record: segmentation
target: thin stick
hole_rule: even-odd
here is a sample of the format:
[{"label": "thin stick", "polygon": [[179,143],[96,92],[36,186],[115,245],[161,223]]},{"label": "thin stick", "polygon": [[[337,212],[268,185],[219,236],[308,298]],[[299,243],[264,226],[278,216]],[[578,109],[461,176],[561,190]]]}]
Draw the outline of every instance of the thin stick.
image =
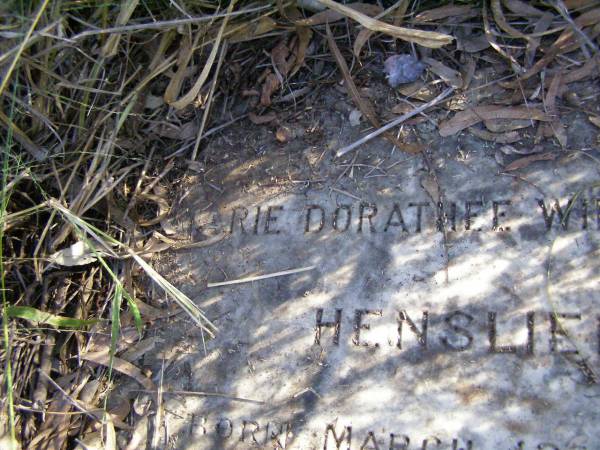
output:
[{"label": "thin stick", "polygon": [[226,281],[222,282],[210,283],[207,284],[207,288],[216,287],[237,284],[266,279],[275,277],[284,276],[290,275],[307,271],[313,270],[316,266],[302,267],[304,268],[293,269],[262,275],[244,278]]},{"label": "thin stick", "polygon": [[351,144],[338,150],[335,157],[340,157],[353,150],[359,146],[367,142],[394,127],[413,117],[431,107],[439,103],[447,97],[454,91],[454,87],[449,87],[436,97],[430,101],[401,116]]},{"label": "thin stick", "polygon": [[271,4],[228,13],[221,13],[210,15],[206,15],[198,17],[192,17],[184,19],[179,19],[129,25],[117,26],[109,28],[86,30],[68,38],[72,41],[74,41],[88,36],[128,32],[153,29],[170,28],[187,24],[193,24],[210,21],[220,18],[229,17],[233,17],[241,15],[265,10],[271,8]]},{"label": "thin stick", "polygon": [[[265,404],[266,402],[244,398],[232,396],[225,394],[218,393],[212,392],[196,391],[176,390],[171,390],[169,391],[163,390],[162,395],[185,395],[207,397],[217,397],[235,401],[245,402],[259,404]],[[132,391],[138,392],[153,393],[154,391],[145,390],[141,389],[135,389]]]}]

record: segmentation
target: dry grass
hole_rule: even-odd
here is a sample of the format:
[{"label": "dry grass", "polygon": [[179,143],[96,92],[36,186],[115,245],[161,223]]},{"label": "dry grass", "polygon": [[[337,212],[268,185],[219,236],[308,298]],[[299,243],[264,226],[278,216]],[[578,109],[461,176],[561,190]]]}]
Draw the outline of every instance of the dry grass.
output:
[{"label": "dry grass", "polygon": [[[277,127],[277,114],[291,115],[305,95],[342,76],[352,82],[351,70],[342,60],[354,58],[351,68],[372,57],[375,45],[410,54],[417,45],[438,63],[431,66],[429,86],[458,85],[456,97],[468,95],[472,72],[492,62],[507,69],[491,82],[517,105],[530,106],[525,99],[540,98],[547,118],[534,124],[540,136],[553,136],[564,144],[555,104],[572,82],[588,79],[598,73],[599,2],[580,0],[551,2],[554,6],[512,1],[512,10],[498,0],[483,8],[462,3],[453,10],[436,2],[410,1],[387,2],[388,10],[372,4],[350,8],[329,0],[323,3],[333,9],[318,13],[298,8],[295,1],[254,2],[203,2],[123,0],[120,4],[85,1],[43,2],[12,2],[1,6],[0,39],[0,124],[3,130],[0,226],[3,345],[0,357],[3,369],[0,425],[1,447],[67,448],[99,431],[107,449],[116,447],[115,428],[127,430],[127,413],[106,411],[106,401],[112,386],[112,368],[140,381],[136,366],[118,356],[123,332],[137,327],[139,333],[161,314],[145,282],[151,278],[159,289],[187,313],[209,338],[218,331],[193,302],[152,268],[149,258],[160,251],[201,244],[164,236],[160,222],[168,215],[171,198],[163,189],[196,165],[209,136],[248,117],[255,123]],[[240,116],[231,116],[225,111],[242,100],[247,111]],[[311,65],[324,58],[330,70],[316,73]],[[479,129],[479,135],[496,141],[505,137]],[[365,110],[364,101],[354,86],[356,105]],[[458,123],[461,115],[451,123],[461,129],[474,125]],[[333,31],[327,46],[326,23]],[[375,110],[369,120],[378,124]],[[327,49],[336,48],[336,58]]]}]

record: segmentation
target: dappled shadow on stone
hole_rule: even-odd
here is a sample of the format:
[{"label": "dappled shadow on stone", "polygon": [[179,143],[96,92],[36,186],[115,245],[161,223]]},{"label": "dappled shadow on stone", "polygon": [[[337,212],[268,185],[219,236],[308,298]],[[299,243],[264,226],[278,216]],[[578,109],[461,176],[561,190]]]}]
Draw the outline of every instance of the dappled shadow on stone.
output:
[{"label": "dappled shadow on stone", "polygon": [[[561,160],[531,168],[525,178],[499,175],[493,158],[478,141],[434,143],[428,153],[445,200],[442,214],[431,186],[432,176],[422,158],[389,153],[387,146],[378,141],[355,159],[352,178],[336,176],[347,169],[327,156],[318,163],[310,163],[314,149],[273,148],[259,158],[249,151],[247,158],[215,169],[180,205],[189,221],[179,225],[197,238],[223,232],[229,236],[218,244],[202,250],[178,252],[167,276],[201,306],[220,329],[216,339],[204,342],[200,331],[183,319],[163,324],[158,332],[166,338],[165,351],[184,341],[186,354],[174,355],[164,374],[165,389],[212,393],[220,396],[166,396],[166,410],[173,445],[178,448],[344,448],[351,439],[351,448],[437,448],[466,448],[469,440],[475,448],[592,448],[597,440],[598,389],[595,377],[600,361],[597,334],[598,232],[596,201],[599,191],[588,186],[599,175],[596,167],[581,159]],[[209,289],[205,283],[308,266],[315,269],[295,275]],[[554,199],[559,199],[563,223],[556,209],[548,231],[547,227]],[[391,168],[372,178],[365,175],[377,166]],[[571,210],[566,201],[582,189]],[[158,377],[160,361],[152,366]],[[459,156],[457,146],[470,156]]]}]

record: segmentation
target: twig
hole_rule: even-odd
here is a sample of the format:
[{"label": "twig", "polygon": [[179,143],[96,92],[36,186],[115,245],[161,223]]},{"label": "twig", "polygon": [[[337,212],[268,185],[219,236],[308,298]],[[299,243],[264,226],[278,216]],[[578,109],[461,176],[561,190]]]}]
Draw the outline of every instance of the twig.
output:
[{"label": "twig", "polygon": [[[217,397],[235,401],[251,403],[260,404],[265,404],[266,402],[255,400],[232,396],[224,394],[212,392],[198,391],[174,390],[167,391],[163,389],[162,394],[165,395],[185,395],[207,397]],[[153,393],[154,391],[145,390],[141,389],[134,389],[135,392]]]},{"label": "twig", "polygon": [[89,36],[96,35],[119,33],[153,29],[170,28],[188,24],[193,24],[212,21],[219,18],[232,17],[265,10],[271,8],[271,5],[267,5],[246,9],[229,13],[222,13],[188,18],[137,24],[125,25],[99,29],[86,30],[68,38],[73,41]]},{"label": "twig", "polygon": [[232,280],[222,282],[208,283],[207,286],[209,288],[243,283],[261,280],[275,277],[284,276],[290,275],[307,271],[313,270],[316,266],[302,267],[304,268],[293,269],[262,275]]},{"label": "twig", "polygon": [[447,97],[454,91],[454,87],[449,87],[436,97],[430,101],[401,116],[369,134],[349,145],[338,150],[335,157],[340,157],[360,146],[390,129],[398,125],[431,107],[438,104]]}]

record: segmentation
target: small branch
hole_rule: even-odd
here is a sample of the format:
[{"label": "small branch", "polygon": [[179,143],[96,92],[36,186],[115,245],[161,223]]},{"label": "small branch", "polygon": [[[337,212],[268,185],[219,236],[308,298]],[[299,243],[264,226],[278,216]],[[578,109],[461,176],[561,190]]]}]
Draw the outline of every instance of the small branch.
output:
[{"label": "small branch", "polygon": [[237,284],[266,279],[275,277],[291,275],[294,274],[308,271],[313,270],[316,266],[309,266],[301,268],[282,271],[269,274],[262,275],[244,278],[226,281],[222,282],[210,283],[207,284],[207,288],[216,287]]},{"label": "small branch", "polygon": [[351,144],[338,150],[335,157],[340,157],[353,150],[359,146],[367,142],[394,127],[419,114],[431,107],[438,104],[447,97],[454,91],[454,87],[449,87],[436,97],[430,101],[401,116]]}]

